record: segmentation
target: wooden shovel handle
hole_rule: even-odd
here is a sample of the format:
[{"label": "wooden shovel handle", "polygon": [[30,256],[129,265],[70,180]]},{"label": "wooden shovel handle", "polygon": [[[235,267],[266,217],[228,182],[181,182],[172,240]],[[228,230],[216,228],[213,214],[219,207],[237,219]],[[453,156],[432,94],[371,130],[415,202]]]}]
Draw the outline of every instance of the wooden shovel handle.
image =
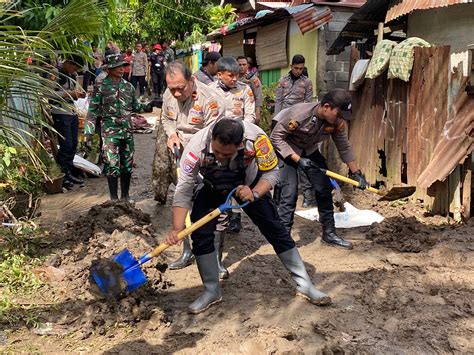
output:
[{"label": "wooden shovel handle", "polygon": [[[210,221],[218,217],[222,213],[220,209],[217,208],[211,212],[185,229],[179,232],[177,237],[180,241],[190,234],[198,229]],[[162,243],[156,248],[147,255],[151,258],[158,255],[171,246],[170,244]]]},{"label": "wooden shovel handle", "polygon": [[[359,187],[360,183],[354,180],[338,174],[329,170],[321,169],[326,175],[335,179],[352,185],[356,187]],[[364,190],[366,190],[379,195],[384,196],[385,194],[379,190],[369,186]]]}]

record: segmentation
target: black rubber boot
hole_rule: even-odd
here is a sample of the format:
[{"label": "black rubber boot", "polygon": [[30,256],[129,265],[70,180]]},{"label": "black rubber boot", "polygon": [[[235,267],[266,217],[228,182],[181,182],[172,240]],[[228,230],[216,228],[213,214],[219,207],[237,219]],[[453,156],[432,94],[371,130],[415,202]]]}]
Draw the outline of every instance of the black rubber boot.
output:
[{"label": "black rubber boot", "polygon": [[129,191],[131,180],[132,173],[124,173],[120,175],[121,195],[121,200],[131,201],[130,200]]},{"label": "black rubber boot", "polygon": [[194,262],[195,258],[192,252],[189,240],[189,238],[188,237],[183,239],[183,251],[180,257],[175,261],[169,264],[169,269],[172,270],[182,269],[190,265]]},{"label": "black rubber boot", "polygon": [[230,214],[228,228],[229,232],[234,233],[239,233],[242,227],[241,222],[241,215],[242,214],[233,212],[231,213]]},{"label": "black rubber boot", "polygon": [[303,196],[303,200],[302,207],[305,208],[316,207],[317,205],[316,198],[315,200],[314,195],[311,199],[311,197],[306,197],[304,193]]},{"label": "black rubber boot", "polygon": [[217,262],[218,258],[215,251],[205,255],[196,256],[196,260],[198,268],[204,287],[204,291],[188,308],[189,312],[193,314],[198,314],[205,311],[212,305],[221,301],[222,299],[221,291],[219,281],[219,275]]},{"label": "black rubber boot", "polygon": [[112,176],[107,176],[108,185],[109,189],[110,197],[111,200],[118,200],[118,177]]},{"label": "black rubber boot", "polygon": [[297,284],[297,295],[306,299],[315,305],[322,306],[328,305],[332,303],[330,296],[316,289],[312,283],[302,259],[296,247],[283,253],[277,254],[283,264],[290,273],[293,279]]},{"label": "black rubber boot", "polygon": [[221,231],[215,231],[214,234],[214,242],[215,250],[217,254],[218,267],[219,271],[219,278],[221,279],[225,279],[229,278],[229,272],[224,266],[222,263],[222,258],[223,250],[224,246],[225,232]]},{"label": "black rubber boot", "polygon": [[73,182],[69,180],[67,175],[65,175],[63,179],[62,187],[68,189],[66,190],[70,190],[74,187],[74,183]]},{"label": "black rubber boot", "polygon": [[69,172],[70,173],[66,174],[67,179],[73,183],[73,184],[77,184],[80,185],[84,184],[84,180],[75,176],[71,173]]},{"label": "black rubber boot", "polygon": [[350,250],[354,248],[351,242],[347,241],[341,237],[337,235],[335,226],[323,226],[323,232],[321,238],[323,242],[329,245],[346,249]]}]

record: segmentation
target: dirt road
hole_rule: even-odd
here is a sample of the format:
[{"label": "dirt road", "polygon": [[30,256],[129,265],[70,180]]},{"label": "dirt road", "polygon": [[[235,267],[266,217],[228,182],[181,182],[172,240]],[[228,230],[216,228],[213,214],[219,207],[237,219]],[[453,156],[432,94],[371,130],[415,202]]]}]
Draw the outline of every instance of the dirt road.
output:
[{"label": "dirt road", "polygon": [[[297,218],[294,236],[314,282],[333,297],[334,305],[320,309],[299,298],[294,298],[295,285],[257,229],[246,218],[241,234],[228,236],[224,254],[224,263],[230,270],[230,278],[222,284],[224,301],[203,314],[196,316],[186,314],[186,307],[199,294],[201,283],[195,265],[179,271],[161,271],[150,262],[145,271],[152,280],[149,285],[118,303],[100,298],[89,280],[87,271],[90,264],[96,257],[107,257],[127,246],[138,256],[157,244],[161,240],[169,225],[170,207],[157,205],[152,199],[150,177],[154,142],[153,135],[136,135],[137,165],[133,179],[132,194],[141,200],[134,205],[101,203],[106,200],[105,179],[88,179],[86,187],[76,192],[57,196],[43,202],[45,222],[50,225],[66,220],[71,220],[64,228],[52,227],[53,233],[45,238],[45,253],[50,253],[48,263],[66,272],[64,279],[52,283],[35,300],[41,323],[40,330],[22,326],[8,333],[8,342],[2,349],[17,351],[102,353],[111,354],[216,353],[268,354],[297,353],[392,353],[403,354],[426,353],[474,353],[474,223],[458,226],[448,225],[443,217],[425,217],[420,206],[408,204],[393,207],[386,203],[376,204],[373,196],[360,192],[346,194],[356,206],[373,208],[387,218],[380,225],[340,231],[356,245],[353,251],[345,251],[321,245],[319,239],[320,228],[316,223]],[[166,252],[158,264],[171,260],[179,255],[179,247]],[[64,206],[80,206],[65,211]],[[85,216],[78,218],[77,211],[81,211]],[[58,200],[66,201],[62,208]],[[96,206],[87,213],[90,204]]]}]

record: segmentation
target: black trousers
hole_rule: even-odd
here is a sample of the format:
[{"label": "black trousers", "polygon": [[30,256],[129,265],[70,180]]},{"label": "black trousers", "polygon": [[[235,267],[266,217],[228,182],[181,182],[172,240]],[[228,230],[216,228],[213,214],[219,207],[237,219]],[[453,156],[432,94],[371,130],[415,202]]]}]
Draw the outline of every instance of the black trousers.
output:
[{"label": "black trousers", "polygon": [[[268,193],[255,202],[250,204],[243,208],[244,211],[258,228],[272,246],[277,254],[282,253],[295,247],[295,243],[280,221],[274,200],[273,202]],[[195,222],[216,208],[226,200],[226,195],[219,194],[207,187],[203,187],[196,195],[191,214],[191,222]],[[196,255],[203,255],[208,254],[214,251],[214,233],[217,223],[217,219],[214,219],[193,233],[191,237],[193,242],[193,253]]]},{"label": "black trousers", "polygon": [[59,149],[57,159],[57,161],[60,166],[63,173],[70,174],[73,168],[73,162],[78,142],[78,115],[56,114],[51,114],[54,122],[54,127],[59,134]]},{"label": "black trousers", "polygon": [[[285,228],[290,232],[294,221],[294,216],[298,194],[298,183],[297,164],[285,161],[281,158],[279,162],[280,172],[280,179],[279,183],[280,193],[280,200],[278,208],[280,218]],[[314,190],[318,208],[320,222],[327,227],[334,227],[334,217],[332,195],[332,186],[329,178],[316,168],[311,168],[305,172]],[[321,168],[327,169],[326,161],[319,151],[317,151],[307,157],[317,164]]]},{"label": "black trousers", "polygon": [[132,76],[131,81],[132,84],[135,88],[136,90],[137,86],[138,84],[139,86],[140,97],[141,96],[145,95],[146,80],[145,76]]},{"label": "black trousers", "polygon": [[161,95],[163,91],[164,72],[156,72],[152,71],[151,73],[152,75],[153,91],[155,95]]}]

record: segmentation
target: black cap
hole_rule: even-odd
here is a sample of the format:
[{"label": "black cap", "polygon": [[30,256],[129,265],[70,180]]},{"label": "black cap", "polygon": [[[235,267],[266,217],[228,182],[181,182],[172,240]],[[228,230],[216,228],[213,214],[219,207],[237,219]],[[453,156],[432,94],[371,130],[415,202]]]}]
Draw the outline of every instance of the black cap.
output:
[{"label": "black cap", "polygon": [[210,62],[217,62],[222,56],[218,53],[220,52],[207,52],[202,62],[203,65],[205,65],[209,63]]},{"label": "black cap", "polygon": [[329,103],[333,108],[338,108],[340,113],[341,117],[346,120],[352,120],[352,100],[350,92],[346,90],[342,89],[333,89],[324,95],[321,101],[321,104]]}]

